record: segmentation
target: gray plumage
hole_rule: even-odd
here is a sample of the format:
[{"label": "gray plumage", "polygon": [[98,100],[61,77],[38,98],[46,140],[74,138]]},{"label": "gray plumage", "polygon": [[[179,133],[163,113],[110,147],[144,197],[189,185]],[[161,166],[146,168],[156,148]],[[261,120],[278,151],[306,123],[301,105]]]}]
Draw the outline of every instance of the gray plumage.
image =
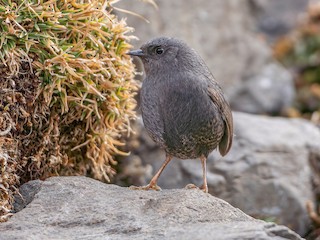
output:
[{"label": "gray plumage", "polygon": [[221,155],[224,156],[229,151],[232,144],[233,128],[232,114],[229,106],[224,97],[221,89],[206,65],[199,55],[182,41],[173,38],[161,37],[152,40],[143,45],[140,50],[132,51],[129,54],[140,57],[144,65],[146,77],[142,85],[141,94],[141,110],[145,127],[154,141],[164,148],[168,156],[174,156],[183,159],[204,157],[206,159],[209,153],[218,147]]}]

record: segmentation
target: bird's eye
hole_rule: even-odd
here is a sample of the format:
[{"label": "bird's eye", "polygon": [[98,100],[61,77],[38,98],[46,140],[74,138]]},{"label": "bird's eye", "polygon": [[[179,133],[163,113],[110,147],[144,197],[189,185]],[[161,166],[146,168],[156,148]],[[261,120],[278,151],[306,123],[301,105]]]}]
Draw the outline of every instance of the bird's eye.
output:
[{"label": "bird's eye", "polygon": [[155,49],[155,53],[159,55],[161,55],[164,51],[165,50],[161,47],[156,47]]}]

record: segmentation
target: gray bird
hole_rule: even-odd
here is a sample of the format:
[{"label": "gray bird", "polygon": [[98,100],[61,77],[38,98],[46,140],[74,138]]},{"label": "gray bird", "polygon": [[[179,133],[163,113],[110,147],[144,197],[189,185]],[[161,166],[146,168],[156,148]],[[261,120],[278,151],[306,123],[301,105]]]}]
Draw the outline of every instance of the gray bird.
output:
[{"label": "gray bird", "polygon": [[140,49],[128,52],[129,55],[138,56],[142,61],[145,69],[146,77],[142,84],[141,95],[141,109],[143,121],[146,129],[151,138],[165,150],[166,154],[166,160],[147,186],[137,188],[139,189],[150,189],[161,190],[157,185],[157,181],[163,170],[173,157],[184,159],[193,159],[200,158],[202,164],[203,174],[203,184],[201,188],[204,192],[208,192],[206,176],[206,160],[210,152],[218,147],[219,151],[222,156],[226,155],[231,148],[233,135],[233,122],[231,110],[229,105],[223,96],[223,92],[206,65],[199,55],[182,41],[174,38],[160,37],[152,40],[142,45]]}]

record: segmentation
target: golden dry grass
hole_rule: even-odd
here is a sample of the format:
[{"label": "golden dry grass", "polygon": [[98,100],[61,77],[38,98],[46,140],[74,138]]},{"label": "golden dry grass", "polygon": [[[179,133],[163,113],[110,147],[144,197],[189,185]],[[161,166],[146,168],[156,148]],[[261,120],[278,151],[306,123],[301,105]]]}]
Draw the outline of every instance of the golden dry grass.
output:
[{"label": "golden dry grass", "polygon": [[116,163],[114,155],[127,155],[118,148],[124,144],[119,139],[122,134],[131,132],[130,122],[135,116],[135,103],[134,97],[137,85],[134,79],[134,67],[129,57],[125,54],[130,48],[129,42],[132,37],[128,34],[132,29],[127,26],[124,20],[120,20],[112,13],[114,0],[62,0],[16,0],[14,1],[0,1],[0,170],[0,214],[3,222],[10,213],[13,192],[20,182],[38,178],[42,179],[54,175],[88,175],[101,180],[109,180],[115,173],[113,167]]}]

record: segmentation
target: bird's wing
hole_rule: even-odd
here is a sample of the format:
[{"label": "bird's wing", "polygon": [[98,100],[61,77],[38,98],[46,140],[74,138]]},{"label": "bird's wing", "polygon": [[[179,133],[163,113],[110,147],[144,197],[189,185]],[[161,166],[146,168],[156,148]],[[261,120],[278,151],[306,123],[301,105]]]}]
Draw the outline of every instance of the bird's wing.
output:
[{"label": "bird's wing", "polygon": [[214,86],[209,86],[208,88],[208,92],[211,99],[214,103],[218,107],[225,124],[225,127],[224,134],[220,143],[219,144],[219,151],[222,156],[226,155],[229,151],[232,145],[233,137],[233,120],[232,113],[230,107],[228,103],[225,99],[220,88],[217,84],[214,84]]}]

